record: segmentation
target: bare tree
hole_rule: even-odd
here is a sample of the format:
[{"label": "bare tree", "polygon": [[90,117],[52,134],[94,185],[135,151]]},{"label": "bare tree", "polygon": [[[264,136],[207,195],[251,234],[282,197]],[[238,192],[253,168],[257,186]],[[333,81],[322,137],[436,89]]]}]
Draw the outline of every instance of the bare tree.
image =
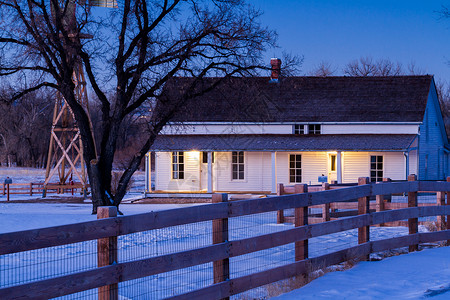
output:
[{"label": "bare tree", "polygon": [[442,110],[445,124],[447,132],[447,134],[450,134],[450,88],[449,83],[441,80],[436,80],[435,85],[436,83],[436,88],[438,96]]},{"label": "bare tree", "polygon": [[354,76],[396,76],[404,74],[402,67],[400,63],[395,63],[387,59],[382,59],[375,61],[370,57],[362,57],[358,60],[354,60],[349,63],[345,66],[343,70],[345,75]]},{"label": "bare tree", "polygon": [[331,63],[325,61],[321,61],[314,69],[309,72],[309,75],[314,76],[322,77],[331,76],[335,74],[337,70],[337,68],[333,67]]},{"label": "bare tree", "polygon": [[43,91],[30,93],[13,103],[0,102],[0,109],[2,113],[0,120],[0,158],[1,156],[9,167],[14,163],[18,166],[42,167],[48,151],[48,139],[42,135],[42,132],[49,132],[51,125],[51,111],[46,103],[48,98],[51,98],[51,94],[47,91]]},{"label": "bare tree", "polygon": [[[0,75],[17,83],[11,101],[44,87],[49,87],[61,93],[73,112],[83,143],[84,159],[86,163],[93,200],[93,213],[101,205],[119,205],[125,194],[128,182],[163,127],[185,102],[216,87],[224,77],[253,75],[261,66],[261,53],[268,46],[273,46],[275,34],[259,23],[260,12],[240,0],[182,0],[127,0],[119,1],[119,7],[106,16],[101,10],[91,13],[85,0],[0,0]],[[126,169],[121,177],[115,195],[111,189],[112,168],[119,135],[125,118],[138,112],[143,106],[152,111],[149,121],[149,129],[138,151],[131,155]],[[77,101],[71,76],[80,60],[83,64],[92,90],[99,102],[101,113],[101,132],[94,134],[100,137],[100,146],[97,153],[86,110]],[[166,82],[178,76],[189,76],[193,78],[189,87],[183,90],[183,96],[176,100],[158,97]],[[218,78],[207,85],[200,85],[201,79],[208,76]],[[76,21],[70,17],[75,13]],[[114,97],[109,96],[112,90]]]},{"label": "bare tree", "polygon": [[403,75],[404,73],[402,69],[402,65],[398,62],[395,63],[387,59],[381,59],[376,62],[375,67],[376,65],[376,76],[396,76]]},{"label": "bare tree", "polygon": [[419,67],[417,67],[416,63],[413,61],[412,61],[408,63],[407,70],[409,75],[424,75],[426,74],[425,70]]}]

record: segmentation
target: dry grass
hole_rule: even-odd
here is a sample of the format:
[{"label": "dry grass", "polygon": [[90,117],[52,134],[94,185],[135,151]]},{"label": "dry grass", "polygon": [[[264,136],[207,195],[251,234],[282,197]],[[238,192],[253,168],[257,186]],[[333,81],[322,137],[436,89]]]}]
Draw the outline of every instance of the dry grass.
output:
[{"label": "dry grass", "polygon": [[[314,269],[311,265],[307,265],[307,274],[302,274],[261,287],[264,291],[265,297],[262,299],[275,297],[280,295],[302,287],[314,280],[330,272],[341,271],[347,270],[351,268],[357,264],[359,260],[357,259],[354,259],[347,261],[340,264],[327,267],[321,266],[316,266]],[[239,295],[237,299],[242,300],[256,299],[257,298],[251,296],[251,294],[246,292]]]},{"label": "dry grass", "polygon": [[434,232],[439,231],[440,226],[438,222],[436,221],[430,221],[428,222],[424,222],[424,224],[423,224],[428,231],[430,232]]}]

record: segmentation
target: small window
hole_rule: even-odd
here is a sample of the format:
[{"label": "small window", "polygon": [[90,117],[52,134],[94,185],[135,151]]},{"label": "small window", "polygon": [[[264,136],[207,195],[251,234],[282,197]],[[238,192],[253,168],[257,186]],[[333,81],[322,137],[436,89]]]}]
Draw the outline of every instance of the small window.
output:
[{"label": "small window", "polygon": [[289,179],[290,183],[301,183],[302,181],[301,161],[301,155],[299,154],[290,154],[289,159]]},{"label": "small window", "polygon": [[[208,152],[204,151],[203,153],[202,151],[202,162],[206,164],[208,163]],[[214,152],[212,152],[212,163],[214,163]]]},{"label": "small window", "polygon": [[296,125],[293,125],[293,134],[305,134],[305,125],[298,124],[294,124]]},{"label": "small window", "polygon": [[184,179],[184,152],[172,152],[172,178],[175,179]]},{"label": "small window", "polygon": [[371,182],[375,182],[382,181],[383,179],[383,156],[371,156],[370,159],[371,159],[370,164],[370,180]]},{"label": "small window", "polygon": [[319,124],[310,124],[308,127],[309,134],[321,134],[321,125]]},{"label": "small window", "polygon": [[232,179],[235,180],[244,180],[244,152],[242,151],[234,151],[236,152],[232,152]]}]

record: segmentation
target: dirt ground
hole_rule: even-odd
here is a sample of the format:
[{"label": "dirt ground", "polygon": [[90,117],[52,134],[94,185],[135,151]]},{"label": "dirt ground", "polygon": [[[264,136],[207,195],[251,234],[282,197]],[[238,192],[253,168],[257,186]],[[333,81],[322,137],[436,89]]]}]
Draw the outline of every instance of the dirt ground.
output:
[{"label": "dirt ground", "polygon": [[[179,204],[202,203],[211,203],[211,198],[146,198],[133,201],[130,203],[143,204]],[[49,196],[45,198],[32,199],[26,200],[11,200],[8,202],[1,202],[4,203],[70,203],[87,204],[91,204],[90,199],[89,202],[85,202],[84,198],[75,196],[65,197],[53,197]]]}]

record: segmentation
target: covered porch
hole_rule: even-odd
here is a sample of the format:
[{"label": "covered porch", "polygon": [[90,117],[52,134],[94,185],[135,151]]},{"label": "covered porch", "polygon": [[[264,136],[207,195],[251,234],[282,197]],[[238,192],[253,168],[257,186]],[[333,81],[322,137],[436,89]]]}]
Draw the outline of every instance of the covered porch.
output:
[{"label": "covered porch", "polygon": [[[150,170],[150,152],[146,158],[146,191],[160,194],[187,194],[194,197],[201,197],[216,192],[223,192],[241,194],[253,193],[276,194],[278,183],[290,184],[294,183],[319,184],[319,176],[324,176],[328,182],[344,183],[355,182],[358,176],[370,176],[370,158],[375,155],[385,157],[385,161],[380,163],[384,177],[403,179],[410,165],[409,154],[415,135],[326,135],[308,136],[286,135],[161,135],[151,149],[155,152],[155,178],[152,178]],[[154,192],[150,189],[152,180],[155,184]],[[184,172],[180,179],[180,168]],[[393,172],[391,165],[397,169]]]}]

